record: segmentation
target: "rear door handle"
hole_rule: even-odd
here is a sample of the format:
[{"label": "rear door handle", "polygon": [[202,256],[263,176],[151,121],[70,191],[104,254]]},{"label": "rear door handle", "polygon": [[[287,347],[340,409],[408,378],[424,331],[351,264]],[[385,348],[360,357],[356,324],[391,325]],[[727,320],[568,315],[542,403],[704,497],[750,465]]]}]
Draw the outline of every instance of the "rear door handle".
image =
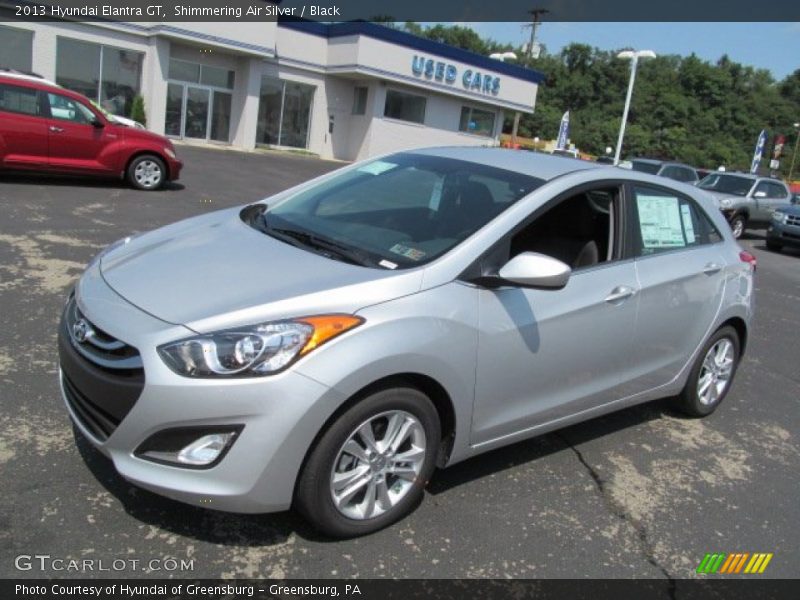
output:
[{"label": "rear door handle", "polygon": [[723,269],[722,265],[713,262],[705,265],[703,269],[703,273],[707,275],[711,275],[717,273]]},{"label": "rear door handle", "polygon": [[610,303],[619,303],[635,295],[637,290],[629,286],[622,285],[614,288],[609,295],[605,298],[605,302]]},{"label": "rear door handle", "polygon": [[50,126],[49,130],[54,133],[60,133],[64,131],[64,129],[56,126]]}]

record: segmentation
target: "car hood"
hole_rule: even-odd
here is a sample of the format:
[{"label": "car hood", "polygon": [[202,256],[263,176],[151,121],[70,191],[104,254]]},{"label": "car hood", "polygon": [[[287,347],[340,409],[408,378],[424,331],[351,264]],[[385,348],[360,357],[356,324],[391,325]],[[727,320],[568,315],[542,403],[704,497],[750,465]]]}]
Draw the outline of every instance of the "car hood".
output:
[{"label": "car hood", "polygon": [[703,189],[704,188],[697,188],[705,193],[709,195],[716,206],[719,207],[721,199],[730,199],[735,202],[741,201],[746,197],[732,194]]},{"label": "car hood", "polygon": [[101,272],[108,285],[129,302],[154,316],[171,323],[184,325],[198,332],[205,332],[269,320],[326,313],[353,313],[361,308],[420,291],[423,270],[394,271],[363,267],[333,260],[283,242],[254,229],[242,222],[237,208],[216,212],[186,220],[140,236],[103,256],[100,263]]},{"label": "car hood", "polygon": [[794,216],[800,216],[800,204],[795,204],[794,205],[784,206],[780,206],[776,211],[786,213]]}]

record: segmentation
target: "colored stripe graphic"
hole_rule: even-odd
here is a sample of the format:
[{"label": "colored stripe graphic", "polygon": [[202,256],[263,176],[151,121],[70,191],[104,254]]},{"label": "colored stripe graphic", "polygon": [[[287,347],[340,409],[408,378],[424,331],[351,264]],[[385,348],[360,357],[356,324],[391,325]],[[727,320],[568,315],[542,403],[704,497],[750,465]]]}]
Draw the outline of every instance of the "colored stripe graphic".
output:
[{"label": "colored stripe graphic", "polygon": [[702,574],[738,574],[742,573],[747,574],[759,574],[763,573],[774,555],[773,553],[706,553],[697,568],[695,573]]}]

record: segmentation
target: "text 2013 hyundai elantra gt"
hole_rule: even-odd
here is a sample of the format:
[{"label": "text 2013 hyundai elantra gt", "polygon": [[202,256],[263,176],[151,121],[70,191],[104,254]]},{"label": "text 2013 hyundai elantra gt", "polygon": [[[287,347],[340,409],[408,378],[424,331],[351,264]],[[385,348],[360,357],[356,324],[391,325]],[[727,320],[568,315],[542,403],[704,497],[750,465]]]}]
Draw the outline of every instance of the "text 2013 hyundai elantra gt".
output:
[{"label": "text 2013 hyundai elantra gt", "polygon": [[319,529],[333,536],[352,536],[376,530],[406,515],[418,502],[433,471],[494,448],[637,403],[672,395],[683,410],[698,417],[711,413],[727,394],[746,343],[752,310],[754,258],[737,246],[722,216],[701,190],[648,175],[555,157],[484,148],[447,148],[398,153],[347,167],[254,205],[206,214],[113,244],[89,265],[66,304],[59,332],[60,382],[73,421],[126,479],[150,490],[190,504],[235,512],[269,512],[295,507]]}]

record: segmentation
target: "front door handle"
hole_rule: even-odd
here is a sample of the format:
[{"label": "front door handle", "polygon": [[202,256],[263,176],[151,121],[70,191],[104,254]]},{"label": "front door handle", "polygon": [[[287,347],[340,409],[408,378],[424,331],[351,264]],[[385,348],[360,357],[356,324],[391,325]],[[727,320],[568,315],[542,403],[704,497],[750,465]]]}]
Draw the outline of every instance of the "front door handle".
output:
[{"label": "front door handle", "polygon": [[56,126],[50,126],[49,130],[54,133],[60,133],[64,131],[64,129]]},{"label": "front door handle", "polygon": [[635,295],[637,290],[629,286],[622,285],[614,288],[609,295],[605,298],[605,302],[614,304],[615,303],[619,303]]},{"label": "front door handle", "polygon": [[717,273],[723,269],[722,265],[713,262],[705,265],[703,269],[703,273],[707,275],[711,275]]}]

